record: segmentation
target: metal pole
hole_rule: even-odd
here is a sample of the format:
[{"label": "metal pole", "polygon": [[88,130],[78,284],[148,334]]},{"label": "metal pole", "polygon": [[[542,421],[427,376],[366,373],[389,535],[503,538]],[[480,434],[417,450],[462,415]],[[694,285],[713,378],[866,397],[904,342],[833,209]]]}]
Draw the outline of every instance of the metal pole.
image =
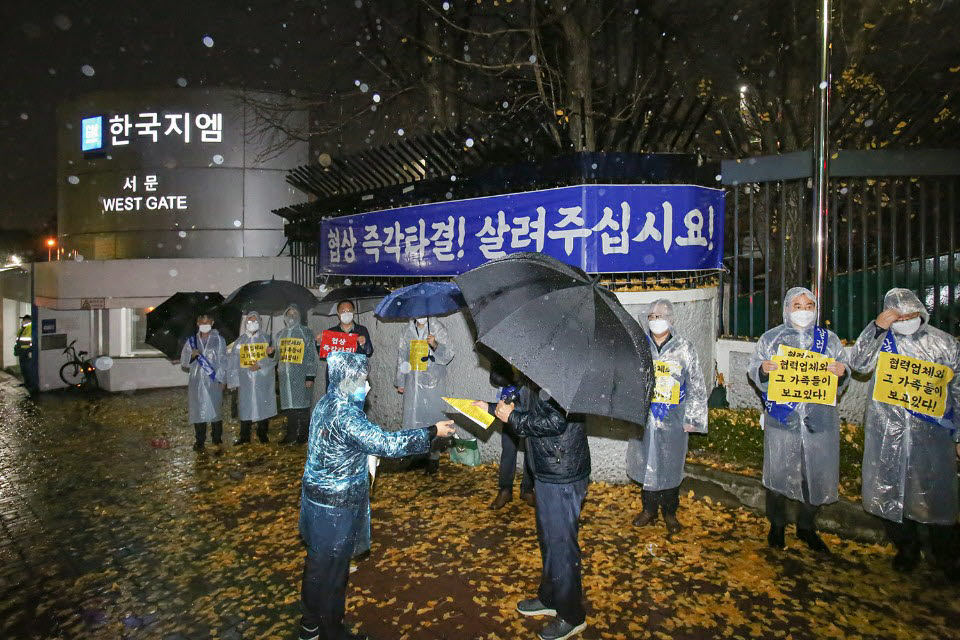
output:
[{"label": "metal pole", "polygon": [[812,290],[820,302],[818,306],[818,325],[823,323],[823,301],[825,274],[827,267],[828,229],[828,202],[827,195],[829,176],[828,121],[830,78],[830,48],[829,31],[832,0],[820,0],[820,43],[818,83],[816,90],[818,110],[814,133],[813,164],[813,196],[814,214],[816,222],[814,249],[815,253],[814,259],[815,271]]}]

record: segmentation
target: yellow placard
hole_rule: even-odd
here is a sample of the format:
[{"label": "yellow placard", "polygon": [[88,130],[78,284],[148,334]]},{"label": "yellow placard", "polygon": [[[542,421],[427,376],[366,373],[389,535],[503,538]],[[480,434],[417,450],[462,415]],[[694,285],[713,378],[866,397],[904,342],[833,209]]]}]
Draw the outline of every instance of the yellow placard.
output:
[{"label": "yellow placard", "polygon": [[675,376],[681,376],[681,369],[678,364],[657,360],[654,361],[655,375],[655,383],[654,394],[651,402],[672,405],[678,405],[679,401],[680,383]]},{"label": "yellow placard", "polygon": [[281,338],[279,341],[280,363],[303,364],[304,351],[305,347],[304,340],[297,338]]},{"label": "yellow placard", "polygon": [[262,359],[267,357],[267,343],[257,342],[259,343],[250,343],[238,345],[239,350],[240,364],[244,368],[250,368],[256,364]]},{"label": "yellow placard", "polygon": [[453,398],[443,397],[444,401],[462,414],[469,418],[483,428],[488,428],[493,422],[495,417],[489,413],[472,405],[473,400],[460,398]]},{"label": "yellow placard", "polygon": [[429,355],[429,346],[426,340],[412,340],[410,343],[409,362],[412,371],[426,371],[428,362],[424,359]]},{"label": "yellow placard", "polygon": [[776,355],[772,360],[778,364],[778,368],[770,373],[767,395],[768,399],[781,403],[799,402],[828,405],[832,406],[836,404],[839,377],[828,371],[826,366],[835,360],[814,352],[786,346],[785,351],[791,355]]},{"label": "yellow placard", "polygon": [[873,392],[873,400],[884,403],[907,408],[919,413],[937,418],[942,418],[946,409],[948,396],[948,385],[954,376],[954,372],[947,366],[911,357],[881,351],[878,356],[876,379]]},{"label": "yellow placard", "polygon": [[825,355],[817,352],[780,344],[778,347],[777,356],[781,356],[799,358],[806,358],[829,359]]}]

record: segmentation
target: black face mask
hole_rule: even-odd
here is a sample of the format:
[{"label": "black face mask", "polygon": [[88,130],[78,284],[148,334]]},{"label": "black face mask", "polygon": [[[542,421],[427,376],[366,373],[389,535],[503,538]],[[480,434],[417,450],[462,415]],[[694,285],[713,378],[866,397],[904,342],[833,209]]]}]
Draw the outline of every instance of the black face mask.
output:
[{"label": "black face mask", "polygon": [[421,358],[421,362],[427,362],[428,360],[431,362],[436,362],[435,357],[431,355],[428,355]]}]

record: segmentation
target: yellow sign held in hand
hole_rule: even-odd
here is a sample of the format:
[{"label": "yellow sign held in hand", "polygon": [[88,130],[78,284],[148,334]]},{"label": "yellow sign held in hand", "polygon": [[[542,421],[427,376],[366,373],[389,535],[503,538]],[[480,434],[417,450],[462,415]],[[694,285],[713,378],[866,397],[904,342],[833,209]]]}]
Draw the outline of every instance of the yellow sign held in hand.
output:
[{"label": "yellow sign held in hand", "polygon": [[680,382],[673,375],[681,376],[681,367],[674,363],[657,360],[654,361],[655,373],[655,382],[654,395],[650,402],[672,405],[679,405]]},{"label": "yellow sign held in hand", "polygon": [[483,428],[489,428],[494,421],[495,417],[489,413],[478,408],[472,404],[475,401],[468,399],[443,397],[444,401],[462,414],[469,418]]},{"label": "yellow sign held in hand", "polygon": [[412,340],[410,344],[409,363],[412,371],[426,371],[428,363],[426,359],[429,354],[429,346],[427,340]]},{"label": "yellow sign held in hand", "polygon": [[954,372],[947,366],[911,357],[881,351],[878,356],[876,379],[872,398],[876,401],[902,407],[937,418],[942,418],[946,410],[948,395],[948,385],[954,376]]},{"label": "yellow sign held in hand", "polygon": [[279,340],[280,363],[302,364],[303,362],[305,345],[304,340],[297,338],[283,338]]},{"label": "yellow sign held in hand", "polygon": [[267,358],[267,350],[268,344],[259,342],[257,343],[250,343],[239,345],[239,354],[241,367],[246,368],[250,368],[257,364],[262,359]]},{"label": "yellow sign held in hand", "polygon": [[778,355],[773,357],[779,368],[770,373],[767,395],[768,399],[780,403],[800,402],[835,406],[836,402],[839,377],[827,370],[827,366],[835,360],[816,352],[787,346],[782,344],[778,348]]}]

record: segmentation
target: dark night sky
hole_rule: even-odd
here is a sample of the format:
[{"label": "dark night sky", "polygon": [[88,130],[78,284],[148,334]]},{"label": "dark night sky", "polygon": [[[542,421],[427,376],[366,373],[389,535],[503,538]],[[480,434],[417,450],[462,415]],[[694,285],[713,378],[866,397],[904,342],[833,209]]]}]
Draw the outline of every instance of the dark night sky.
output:
[{"label": "dark night sky", "polygon": [[[334,0],[334,16],[324,0],[252,0],[247,3],[219,0],[169,0],[149,3],[127,0],[76,0],[69,2],[6,0],[0,9],[3,31],[0,71],[4,80],[0,108],[0,230],[39,229],[45,224],[55,227],[55,112],[57,103],[81,93],[104,89],[144,89],[176,87],[179,78],[186,79],[188,87],[225,86],[286,90],[303,84],[304,69],[324,64],[318,58],[318,36],[335,52],[341,39],[353,40],[357,21],[348,18],[357,11],[353,1]],[[95,70],[93,77],[83,74],[84,64]],[[213,37],[214,47],[204,46],[203,37]]]}]

